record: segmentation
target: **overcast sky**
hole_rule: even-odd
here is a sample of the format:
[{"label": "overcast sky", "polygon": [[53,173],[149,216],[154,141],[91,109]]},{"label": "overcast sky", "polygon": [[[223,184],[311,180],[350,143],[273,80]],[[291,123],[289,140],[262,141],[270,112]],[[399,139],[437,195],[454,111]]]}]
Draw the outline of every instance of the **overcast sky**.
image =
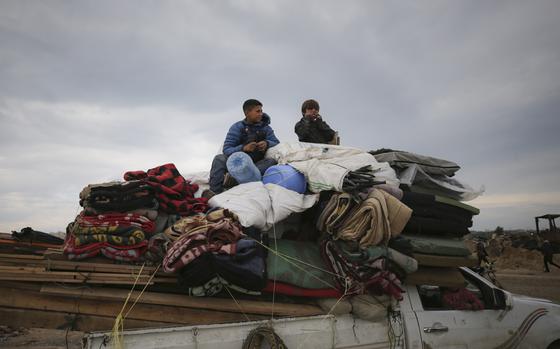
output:
[{"label": "overcast sky", "polygon": [[292,128],[299,118],[301,101],[312,97],[320,101],[323,118],[340,134],[342,144],[364,149],[393,148],[455,161],[462,167],[456,176],[475,188],[485,185],[485,195],[469,203],[482,209],[474,222],[474,229],[531,228],[534,216],[546,213],[560,213],[560,38],[560,1],[273,1],[1,1],[0,11],[0,231],[7,232],[29,226],[42,231],[62,231],[79,211],[78,194],[85,185],[120,179],[127,170],[145,170],[172,161],[183,174],[207,170],[230,125],[243,118],[241,106],[245,99],[258,98],[272,119],[272,126],[281,141],[297,140]]}]

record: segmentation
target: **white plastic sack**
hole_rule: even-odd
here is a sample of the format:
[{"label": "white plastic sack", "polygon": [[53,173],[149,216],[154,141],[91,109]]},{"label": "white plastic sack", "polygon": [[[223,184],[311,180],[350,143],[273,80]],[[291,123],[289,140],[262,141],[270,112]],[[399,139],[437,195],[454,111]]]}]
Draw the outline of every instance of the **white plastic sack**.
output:
[{"label": "white plastic sack", "polygon": [[287,143],[281,143],[268,151],[266,156],[275,159],[280,163],[287,163],[304,174],[309,185],[309,190],[317,193],[324,190],[329,190],[342,191],[343,181],[348,172],[353,171],[365,166],[371,166],[373,173],[378,180],[385,180],[390,186],[399,187],[399,182],[395,172],[388,163],[378,163],[374,156],[359,149],[347,147],[309,143],[291,142]]},{"label": "white plastic sack", "polygon": [[272,225],[288,217],[291,213],[298,212],[302,212],[313,206],[318,199],[318,195],[303,195],[271,183],[265,185],[261,182],[251,182],[236,186],[220,194],[216,195],[209,200],[210,207],[220,207],[229,209],[237,215],[242,226],[247,227],[253,226],[263,230],[271,229]]},{"label": "white plastic sack", "polygon": [[431,175],[425,172],[420,166],[413,164],[406,169],[400,172],[399,177],[401,183],[409,186],[410,187],[417,188],[435,194],[446,196],[459,201],[469,201],[474,199],[483,194],[485,190],[484,186],[482,186],[477,190],[471,187],[471,186],[455,177],[451,177],[444,175]]},{"label": "white plastic sack", "polygon": [[362,150],[355,148],[336,145],[322,144],[299,142],[283,142],[267,150],[266,157],[275,159],[278,163],[283,164],[296,161],[302,161],[312,159],[322,160],[325,159],[346,157],[364,152]]}]

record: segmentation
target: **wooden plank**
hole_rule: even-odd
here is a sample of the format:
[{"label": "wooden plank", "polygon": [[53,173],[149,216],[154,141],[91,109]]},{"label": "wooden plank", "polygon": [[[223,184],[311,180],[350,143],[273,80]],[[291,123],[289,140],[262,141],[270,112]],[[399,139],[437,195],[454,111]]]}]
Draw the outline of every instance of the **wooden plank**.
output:
[{"label": "wooden plank", "polygon": [[[37,282],[54,282],[76,284],[89,284],[112,285],[134,285],[134,281],[130,281],[122,280],[124,281],[110,280],[109,281],[103,280],[92,280],[70,279],[56,279],[45,277],[22,277],[10,276],[6,277],[4,276],[0,276],[0,281],[4,281]],[[153,286],[153,281],[148,284]]]},{"label": "wooden plank", "polygon": [[141,275],[138,277],[135,275],[129,274],[101,273],[89,272],[76,272],[54,271],[45,271],[44,269],[19,271],[14,269],[10,270],[0,270],[0,274],[5,275],[9,275],[13,274],[18,275],[29,275],[46,276],[66,278],[96,279],[111,280],[135,280],[138,278],[139,281],[146,281],[151,277],[148,275]]},{"label": "wooden plank", "polygon": [[[122,309],[123,302],[105,301],[69,298],[43,294],[31,291],[5,288],[0,288],[0,306],[24,309],[43,310],[101,316],[116,317]],[[192,325],[214,324],[252,320],[259,320],[268,319],[269,316],[250,314],[245,314],[179,307],[166,306],[162,305],[136,304],[128,314],[127,319],[145,320],[177,324]]]},{"label": "wooden plank", "polygon": [[[137,274],[141,270],[141,266],[135,265],[118,264],[108,263],[93,263],[81,261],[74,261],[54,260],[48,259],[36,260],[29,260],[24,262],[28,265],[41,265],[45,266],[50,270],[86,271],[95,272],[126,273],[132,273]],[[21,264],[23,259],[15,259],[3,257],[0,257],[0,264]],[[147,274],[151,275],[157,268],[150,266],[145,266],[141,274]],[[161,271],[157,274],[166,275],[174,275],[172,274],[166,274]]]},{"label": "wooden plank", "polygon": [[0,281],[0,287],[5,288],[25,289],[29,290],[40,291],[40,290],[43,285],[43,283],[39,282],[26,282],[10,281],[2,280],[4,281]]},{"label": "wooden plank", "polygon": [[[234,300],[214,297],[192,297],[185,295],[150,292],[144,292],[138,302],[145,304],[163,305],[234,312],[243,312],[247,313],[268,315],[272,313],[272,303],[268,302],[244,300],[238,300],[239,305],[236,304]],[[121,289],[92,288],[76,289],[70,289],[46,285],[41,288],[41,292],[47,294],[61,296],[75,297],[83,299],[114,300],[124,301],[128,296],[129,291]],[[311,316],[324,314],[324,311],[318,306],[306,304],[298,304],[274,303],[274,313],[280,316]],[[139,296],[140,292],[134,290],[131,296],[134,300]]]},{"label": "wooden plank", "polygon": [[424,266],[447,267],[473,267],[477,265],[479,260],[473,256],[462,257],[454,256],[442,256],[436,255],[418,254],[414,254],[414,258],[417,260],[419,265]]},{"label": "wooden plank", "polygon": [[40,260],[45,258],[42,256],[33,255],[23,254],[10,254],[0,253],[0,257],[3,257],[13,259],[21,259]]},{"label": "wooden plank", "polygon": [[[70,329],[76,331],[90,332],[93,331],[110,331],[114,324],[115,318],[111,317],[69,313],[63,312],[48,311],[0,307],[0,325],[15,327],[55,329]],[[163,322],[126,319],[125,324],[126,329],[134,329],[154,327],[165,327],[181,324],[172,324]]]},{"label": "wooden plank", "polygon": [[33,272],[45,272],[45,271],[44,267],[40,267],[20,266],[8,266],[0,265],[0,272],[18,272],[22,273]]}]

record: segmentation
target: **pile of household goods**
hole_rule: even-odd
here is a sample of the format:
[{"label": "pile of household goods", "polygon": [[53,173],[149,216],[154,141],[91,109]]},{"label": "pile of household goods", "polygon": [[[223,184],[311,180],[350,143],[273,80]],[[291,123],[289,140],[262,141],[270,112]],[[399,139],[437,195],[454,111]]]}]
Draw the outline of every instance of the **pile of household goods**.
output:
[{"label": "pile of household goods", "polygon": [[[87,185],[79,195],[83,211],[68,225],[65,243],[57,249],[48,249],[33,256],[20,253],[7,265],[8,258],[0,257],[1,268],[32,268],[39,281],[55,281],[48,273],[68,271],[58,282],[76,282],[97,286],[81,290],[45,285],[27,291],[26,297],[57,297],[57,304],[63,303],[62,298],[75,297],[94,303],[99,300],[109,303],[129,299],[127,291],[114,286],[132,284],[139,301],[128,318],[138,320],[138,328],[146,321],[200,324],[226,322],[277,316],[306,316],[315,314],[353,312],[355,316],[370,320],[384,319],[387,305],[403,298],[403,282],[457,287],[464,286],[456,267],[473,265],[474,260],[462,240],[478,210],[461,202],[481,194],[452,177],[460,167],[451,162],[405,152],[385,151],[368,153],[356,148],[295,142],[278,144],[265,154],[280,164],[268,170],[261,181],[240,184],[208,200],[199,196],[207,182],[183,177],[171,163],[145,171],[125,172],[124,181]],[[103,313],[88,313],[96,317],[116,316],[114,304]],[[155,303],[163,308],[154,316],[148,316]],[[12,278],[0,276],[4,280],[31,281],[31,278]],[[75,313],[71,308],[55,307],[57,311]],[[25,267],[12,261],[18,258],[25,261]],[[214,296],[210,302],[196,296]],[[183,313],[173,311],[173,307],[182,307]],[[15,301],[18,292],[13,291],[11,300]]]}]

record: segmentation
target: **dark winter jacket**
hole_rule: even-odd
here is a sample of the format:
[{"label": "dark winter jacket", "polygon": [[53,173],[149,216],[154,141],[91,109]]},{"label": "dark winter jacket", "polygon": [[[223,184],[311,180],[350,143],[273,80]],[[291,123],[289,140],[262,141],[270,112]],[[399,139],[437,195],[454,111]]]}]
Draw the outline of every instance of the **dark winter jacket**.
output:
[{"label": "dark winter jacket", "polygon": [[326,144],[330,142],[333,138],[335,134],[335,131],[331,129],[327,123],[321,118],[314,120],[304,116],[295,126],[295,131],[298,136],[300,142],[319,143]]},{"label": "dark winter jacket", "polygon": [[[270,117],[264,112],[260,123],[250,124],[244,120],[234,123],[230,128],[226,136],[223,147],[223,154],[229,157],[233,153],[241,151],[244,145],[253,142],[267,141],[269,148],[273,147],[279,143],[279,141],[275,135],[273,130],[270,126]],[[256,162],[264,158],[264,152],[256,150],[249,154],[255,163]]]},{"label": "dark winter jacket", "polygon": [[551,256],[553,255],[553,251],[552,246],[550,243],[551,242],[543,242],[542,246],[541,247],[541,251],[544,256]]}]

